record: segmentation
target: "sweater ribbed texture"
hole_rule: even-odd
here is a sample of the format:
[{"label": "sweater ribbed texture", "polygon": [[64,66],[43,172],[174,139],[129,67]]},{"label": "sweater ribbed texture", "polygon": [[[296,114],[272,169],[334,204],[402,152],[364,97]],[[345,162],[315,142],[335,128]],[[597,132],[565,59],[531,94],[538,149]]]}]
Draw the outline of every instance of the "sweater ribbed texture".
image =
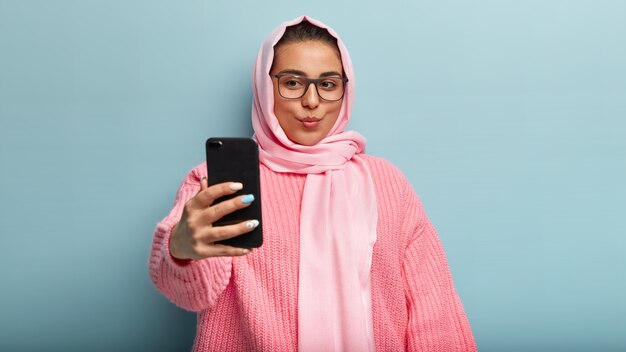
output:
[{"label": "sweater ribbed texture", "polygon": [[[183,262],[175,260],[169,253],[169,235],[180,218],[184,204],[198,192],[201,177],[206,175],[206,165],[202,164],[192,170],[183,182],[177,194],[174,208],[156,228],[149,265],[151,278],[158,290],[175,304],[187,310],[198,312],[198,322],[193,351],[297,351],[297,324],[300,204],[306,175],[276,173],[261,165],[261,186],[264,244],[249,255],[231,258],[210,258],[198,261]],[[362,154],[370,168],[374,182],[378,204],[377,241],[374,248],[372,268],[372,306],[376,351],[476,351],[475,342],[461,303],[454,288],[442,246],[417,197],[405,177],[394,167],[384,160]],[[350,248],[345,248],[345,254],[350,255]]]}]

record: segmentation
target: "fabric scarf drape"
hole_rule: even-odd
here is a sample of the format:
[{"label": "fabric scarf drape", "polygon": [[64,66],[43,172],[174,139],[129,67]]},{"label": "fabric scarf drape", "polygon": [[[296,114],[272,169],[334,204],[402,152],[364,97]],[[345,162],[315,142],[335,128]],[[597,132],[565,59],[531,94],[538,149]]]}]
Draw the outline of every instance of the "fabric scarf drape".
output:
[{"label": "fabric scarf drape", "polygon": [[[252,122],[256,139],[259,145],[260,161],[275,172],[307,174],[302,199],[300,225],[300,259],[298,293],[298,351],[374,351],[370,274],[373,247],[376,240],[377,206],[374,188],[369,169],[359,154],[364,152],[365,140],[361,135],[353,131],[345,131],[351,114],[355,85],[352,63],[344,44],[333,29],[318,21],[303,15],[278,27],[267,37],[259,52],[253,73],[254,93],[252,112]],[[338,118],[328,136],[314,146],[303,146],[290,141],[282,129],[273,111],[274,101],[272,80],[269,75],[274,55],[274,46],[284,34],[286,27],[305,21],[325,29],[337,39],[345,75],[349,79]]]}]

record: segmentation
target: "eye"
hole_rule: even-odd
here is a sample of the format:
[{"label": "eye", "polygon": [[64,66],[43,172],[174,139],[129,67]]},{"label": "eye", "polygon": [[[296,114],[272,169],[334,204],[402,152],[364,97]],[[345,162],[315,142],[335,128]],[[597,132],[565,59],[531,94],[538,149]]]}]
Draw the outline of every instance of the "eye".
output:
[{"label": "eye", "polygon": [[325,90],[333,90],[337,88],[341,83],[341,79],[337,78],[328,78],[330,79],[326,79],[319,82],[318,87]]},{"label": "eye", "polygon": [[283,76],[281,80],[281,85],[289,89],[299,89],[303,87],[304,85],[304,80],[298,77],[292,76]]}]

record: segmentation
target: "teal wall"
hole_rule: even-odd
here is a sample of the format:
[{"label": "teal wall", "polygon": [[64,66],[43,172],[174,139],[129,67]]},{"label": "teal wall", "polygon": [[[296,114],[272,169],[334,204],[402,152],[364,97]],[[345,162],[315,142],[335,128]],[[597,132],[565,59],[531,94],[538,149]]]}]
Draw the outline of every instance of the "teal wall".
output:
[{"label": "teal wall", "polygon": [[195,316],[173,306],[153,289],[146,270],[152,231],[171,206],[176,189],[188,170],[203,160],[203,141],[210,135],[250,135],[251,71],[256,52],[266,34],[281,22],[305,13],[329,23],[341,34],[351,52],[357,72],[358,94],[351,127],[368,137],[368,152],[391,160],[407,174],[444,242],[453,275],[481,351],[626,351],[626,226],[624,221],[626,193],[626,1],[496,1],[251,1],[186,1],[0,0],[0,351],[189,351],[194,335]]}]

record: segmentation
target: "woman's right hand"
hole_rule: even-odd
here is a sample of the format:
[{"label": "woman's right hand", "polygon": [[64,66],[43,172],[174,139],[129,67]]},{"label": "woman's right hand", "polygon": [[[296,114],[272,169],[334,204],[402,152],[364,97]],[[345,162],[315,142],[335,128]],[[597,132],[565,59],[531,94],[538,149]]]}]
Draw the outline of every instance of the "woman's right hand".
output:
[{"label": "woman's right hand", "polygon": [[259,219],[251,219],[237,224],[224,226],[212,226],[216,221],[228,214],[248,206],[254,198],[250,195],[246,196],[240,196],[214,204],[215,200],[223,196],[232,194],[242,189],[242,183],[226,182],[209,187],[206,178],[201,179],[201,190],[185,204],[181,219],[172,232],[169,244],[171,255],[178,259],[186,260],[190,259],[197,260],[210,257],[223,256],[238,256],[247,254],[251,250],[220,244],[214,242],[237,236],[251,231],[259,225]]}]

